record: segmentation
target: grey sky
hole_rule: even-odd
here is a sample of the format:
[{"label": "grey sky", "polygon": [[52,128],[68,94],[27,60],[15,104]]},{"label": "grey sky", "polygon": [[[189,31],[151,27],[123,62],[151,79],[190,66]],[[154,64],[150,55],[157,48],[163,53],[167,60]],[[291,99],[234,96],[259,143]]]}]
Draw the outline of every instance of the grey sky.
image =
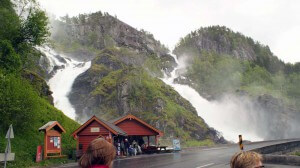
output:
[{"label": "grey sky", "polygon": [[224,25],[236,31],[238,31],[264,44],[269,45],[274,54],[284,61],[293,63],[300,61],[300,53],[298,52],[300,45],[300,0],[39,0],[41,6],[49,12],[61,17],[66,14],[73,16],[82,13],[88,13],[98,11],[108,12],[112,15],[116,15],[121,20],[138,29],[142,28],[154,34],[155,38],[168,46],[171,50],[179,40],[179,38],[184,36],[190,32],[203,26],[218,25]]}]

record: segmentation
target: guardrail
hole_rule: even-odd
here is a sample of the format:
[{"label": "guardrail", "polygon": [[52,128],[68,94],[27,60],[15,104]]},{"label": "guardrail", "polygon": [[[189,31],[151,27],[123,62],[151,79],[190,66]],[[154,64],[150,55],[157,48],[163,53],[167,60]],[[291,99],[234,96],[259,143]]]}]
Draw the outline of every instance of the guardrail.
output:
[{"label": "guardrail", "polygon": [[300,156],[287,155],[283,155],[292,152],[299,149],[300,151],[300,140],[296,140],[294,141],[283,143],[267,146],[251,150],[262,154],[263,155],[264,163],[276,164],[291,165],[295,165],[300,166]]}]

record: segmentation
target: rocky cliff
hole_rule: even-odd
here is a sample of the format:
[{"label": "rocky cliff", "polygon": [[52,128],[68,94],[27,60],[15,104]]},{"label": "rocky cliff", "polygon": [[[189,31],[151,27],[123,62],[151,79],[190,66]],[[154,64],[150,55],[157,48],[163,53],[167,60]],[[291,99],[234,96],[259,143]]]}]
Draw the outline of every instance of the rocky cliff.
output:
[{"label": "rocky cliff", "polygon": [[104,49],[98,56],[93,59],[91,68],[76,79],[70,97],[71,103],[75,106],[79,121],[84,121],[93,115],[109,120],[126,114],[131,113],[143,119],[161,130],[165,133],[165,138],[180,136],[184,141],[193,140],[202,140],[209,139],[215,142],[224,143],[224,139],[214,129],[209,127],[202,118],[198,116],[196,111],[191,104],[170,87],[164,84],[161,80],[154,77],[144,67],[145,62],[140,65],[133,61],[125,61],[133,57],[143,57],[139,55],[134,55],[135,51],[130,54],[130,50],[121,48],[112,48],[110,49]]},{"label": "rocky cliff", "polygon": [[[223,101],[222,98],[228,95],[234,95],[240,99],[239,103],[243,104],[241,115],[246,111],[250,121],[253,120],[253,125],[257,134],[266,139],[270,139],[291,138],[300,133],[297,129],[300,115],[299,96],[299,92],[300,72],[297,68],[299,63],[293,64],[286,64],[273,55],[268,46],[264,46],[248,37],[224,27],[216,26],[197,29],[180,40],[173,52],[185,65],[186,67],[178,70],[179,76],[175,81],[181,84],[186,84],[196,89],[201,95],[207,99],[215,101]],[[249,100],[249,103],[241,102],[245,99]]]},{"label": "rocky cliff", "polygon": [[251,38],[245,36],[238,32],[235,32],[228,28],[223,26],[212,26],[210,27],[204,27],[197,30],[193,31],[189,34],[180,40],[173,52],[173,53],[179,57],[186,55],[196,55],[201,56],[205,52],[213,52],[222,55],[227,55],[238,59],[252,61],[261,66],[263,66],[269,71],[273,73],[284,69],[284,63],[275,56],[273,54],[270,50],[268,46],[264,46],[258,42],[256,42]]},{"label": "rocky cliff", "polygon": [[153,37],[150,33],[143,30],[137,30],[107,13],[99,12],[70,18],[67,16],[60,20],[53,21],[52,38],[54,42],[53,45],[56,50],[63,52],[78,60],[92,60],[91,68],[77,78],[74,83],[69,98],[76,111],[78,121],[84,122],[93,115],[97,115],[101,118],[108,120],[130,113],[139,117],[166,133],[164,138],[181,137],[184,142],[192,140],[207,140],[211,142],[226,143],[223,137],[215,130],[209,127],[202,118],[198,116],[196,111],[192,105],[178,94],[174,89],[164,84],[158,77],[162,77],[172,71],[176,65],[174,58],[168,54],[169,50]]},{"label": "rocky cliff", "polygon": [[[168,54],[169,50],[163,45],[159,41],[155,40],[152,34],[143,30],[138,30],[110,15],[107,13],[98,12],[90,14],[82,14],[77,17],[70,18],[66,16],[60,21],[58,20],[52,21],[53,28],[52,29],[52,37],[55,41],[54,45],[56,48],[71,56],[81,60],[89,60],[95,57],[99,52],[99,50],[112,47],[122,47],[128,48],[139,53],[143,53],[149,55],[153,55],[159,59],[163,69],[171,72],[176,63],[173,58]],[[144,58],[138,58],[138,61]]]}]

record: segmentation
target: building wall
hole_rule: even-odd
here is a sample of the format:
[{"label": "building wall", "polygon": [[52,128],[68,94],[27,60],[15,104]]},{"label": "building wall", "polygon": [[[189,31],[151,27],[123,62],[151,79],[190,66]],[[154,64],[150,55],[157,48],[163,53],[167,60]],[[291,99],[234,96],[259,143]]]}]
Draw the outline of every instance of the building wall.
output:
[{"label": "building wall", "polygon": [[[109,135],[109,130],[107,129],[103,126],[97,122],[95,121],[94,121],[88,125],[76,135],[78,135],[78,140],[79,144],[82,144],[82,148],[85,152],[90,142],[95,139],[99,136],[104,136],[104,137]],[[95,128],[99,128],[99,132],[93,132],[92,133],[92,128],[95,131]]]},{"label": "building wall", "polygon": [[[86,135],[107,135],[109,134],[109,130],[104,127],[97,122],[95,121],[94,121],[88,125],[82,130],[78,133],[79,136]],[[100,132],[91,132],[91,128],[99,128]]]},{"label": "building wall", "polygon": [[97,138],[99,136],[91,135],[87,135],[89,136],[86,135],[84,136],[79,136],[78,141],[79,139],[79,144],[82,144],[82,150],[85,151],[86,151],[87,148],[90,142]]},{"label": "building wall", "polygon": [[139,122],[133,119],[131,120],[127,119],[117,124],[117,126],[121,128],[124,131],[130,136],[131,135],[142,135],[146,136],[149,135],[151,136],[156,135],[158,134],[149,128],[145,126]]}]

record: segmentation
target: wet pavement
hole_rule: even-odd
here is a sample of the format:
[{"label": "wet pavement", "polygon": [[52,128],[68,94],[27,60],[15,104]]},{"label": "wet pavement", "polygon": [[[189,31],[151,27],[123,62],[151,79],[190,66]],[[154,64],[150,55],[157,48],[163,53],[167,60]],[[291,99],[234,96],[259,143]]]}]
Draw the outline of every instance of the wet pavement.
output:
[{"label": "wet pavement", "polygon": [[[186,150],[179,153],[158,154],[146,155],[140,155],[135,157],[131,157],[119,159],[115,160],[113,168],[207,168],[224,168],[229,167],[229,161],[233,154],[239,151],[238,145],[225,145],[223,146],[213,147],[209,148],[205,148],[194,150]],[[250,144],[245,146],[246,150],[254,149],[255,148],[274,144],[279,143],[279,141],[273,141],[269,142],[263,142]],[[266,167],[275,168],[288,168],[288,167],[292,168],[294,166],[272,165],[266,165]],[[68,165],[60,166],[61,167],[78,168],[77,164],[73,163]],[[285,141],[280,141],[281,142]]]}]

